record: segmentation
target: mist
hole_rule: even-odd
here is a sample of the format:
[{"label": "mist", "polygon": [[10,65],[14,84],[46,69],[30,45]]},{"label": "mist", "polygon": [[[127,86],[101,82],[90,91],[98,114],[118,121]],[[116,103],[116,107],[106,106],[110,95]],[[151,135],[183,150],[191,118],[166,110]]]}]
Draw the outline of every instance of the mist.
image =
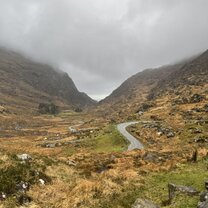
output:
[{"label": "mist", "polygon": [[117,87],[126,79],[130,76],[146,68],[151,68],[175,62],[182,59],[204,51],[208,48],[208,0],[176,0],[172,1],[162,0],[53,0],[0,0],[0,46],[25,54],[34,60],[43,62],[59,68],[68,73],[73,80],[80,91],[84,91],[93,98],[100,99],[111,93]]}]

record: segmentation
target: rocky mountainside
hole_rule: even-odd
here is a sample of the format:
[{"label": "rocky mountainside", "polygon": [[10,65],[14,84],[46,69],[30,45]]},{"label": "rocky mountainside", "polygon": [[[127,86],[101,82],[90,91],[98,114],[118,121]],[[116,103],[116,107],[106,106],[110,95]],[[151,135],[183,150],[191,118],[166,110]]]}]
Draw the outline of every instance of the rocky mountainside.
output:
[{"label": "rocky mountainside", "polygon": [[107,110],[107,114],[114,117],[118,115],[122,117],[126,115],[130,115],[132,112],[136,112],[139,107],[141,103],[145,102],[151,90],[155,88],[160,80],[164,79],[170,75],[170,74],[178,69],[184,65],[184,62],[182,62],[177,64],[164,66],[156,69],[147,69],[134,75],[128,79],[123,83],[107,97],[104,100],[100,101],[98,108],[97,106],[97,111],[101,113],[104,112],[106,113],[106,108]]},{"label": "rocky mountainside", "polygon": [[186,87],[193,88],[197,86],[202,86],[207,83],[208,83],[208,49],[207,51],[197,57],[196,57],[185,64],[177,70],[169,74],[165,79],[161,79],[158,83],[156,87],[151,90],[151,92],[149,96],[150,98],[154,98],[165,93],[170,93],[175,91],[182,90]]},{"label": "rocky mountainside", "polygon": [[[208,50],[202,54],[192,57],[172,65],[163,66],[159,68],[153,69],[148,69],[138,73],[134,75],[128,79],[123,83],[107,97],[101,101],[97,111],[102,112],[107,109],[109,116],[118,117],[116,116],[122,117],[126,115],[137,112],[142,109],[143,104],[149,102],[148,106],[151,106],[154,99],[159,96],[168,95],[172,93],[172,92],[176,92],[176,97],[179,92],[183,94],[191,93],[191,90],[187,91],[189,87],[203,86],[204,83],[207,83],[208,77]],[[193,92],[195,90],[191,89]]]},{"label": "rocky mountainside", "polygon": [[59,70],[56,70],[50,66],[43,64],[34,62],[26,58],[19,54],[4,49],[0,49],[0,97],[1,95],[0,105],[6,106],[10,106],[28,109],[28,107],[33,108],[38,104],[42,102],[54,102],[59,105],[64,106],[68,105],[73,106],[83,107],[91,105],[95,103],[93,100],[84,93],[79,92],[71,78],[65,73]]}]

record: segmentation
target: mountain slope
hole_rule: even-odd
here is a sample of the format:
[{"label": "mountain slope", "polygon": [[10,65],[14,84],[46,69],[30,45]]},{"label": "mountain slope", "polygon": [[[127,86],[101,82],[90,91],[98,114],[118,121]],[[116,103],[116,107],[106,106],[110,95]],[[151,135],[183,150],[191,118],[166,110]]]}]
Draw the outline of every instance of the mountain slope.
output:
[{"label": "mountain slope", "polygon": [[[170,93],[172,91],[177,90],[180,85],[182,87],[187,86],[200,84],[207,82],[208,78],[207,76],[208,52],[206,52],[201,55],[198,55],[187,59],[177,63],[173,65],[169,65],[154,69],[148,69],[138,73],[134,75],[121,84],[117,89],[113,91],[111,95],[110,95],[100,102],[100,106],[98,108],[97,112],[107,111],[108,115],[114,117],[118,116],[121,118],[136,112],[140,109],[143,104],[148,102],[152,102],[157,96]],[[152,105],[152,103],[149,104]]]},{"label": "mountain slope", "polygon": [[54,69],[50,66],[34,62],[26,58],[21,55],[14,52],[8,51],[4,49],[0,49],[0,85],[1,105],[13,105],[24,108],[29,106],[34,107],[41,102],[54,102],[60,105],[66,105],[83,107],[88,106],[94,104],[94,101],[84,93],[79,92],[71,78],[65,73],[61,71]]},{"label": "mountain slope", "polygon": [[152,89],[150,94],[149,97],[151,98],[155,98],[160,95],[174,91],[176,91],[185,87],[194,88],[196,88],[196,86],[202,86],[207,83],[208,83],[208,50],[196,57],[185,64],[182,67],[175,71],[169,74],[165,79],[161,79],[158,83],[156,87]]},{"label": "mountain slope", "polygon": [[136,112],[140,105],[142,103],[146,100],[150,92],[157,84],[160,80],[166,77],[174,71],[181,67],[184,63],[184,62],[178,64],[165,66],[155,69],[148,69],[138,73],[134,75],[128,79],[123,83],[107,97],[99,103],[99,105],[97,109],[98,112],[107,111],[107,113],[111,116],[116,114],[117,116],[119,113],[119,117],[123,117],[123,116],[131,114],[132,112]]}]

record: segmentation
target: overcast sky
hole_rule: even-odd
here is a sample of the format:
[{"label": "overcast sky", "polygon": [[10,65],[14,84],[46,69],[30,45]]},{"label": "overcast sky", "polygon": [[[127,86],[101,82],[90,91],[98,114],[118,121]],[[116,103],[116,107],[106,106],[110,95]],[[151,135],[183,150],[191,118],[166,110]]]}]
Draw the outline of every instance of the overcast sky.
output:
[{"label": "overcast sky", "polygon": [[208,0],[0,0],[0,46],[7,47],[24,53],[36,60],[52,64],[67,72],[74,81],[79,90],[87,93],[94,98],[102,98],[111,92],[130,76],[146,68],[150,68],[170,63],[192,55],[208,48]]}]

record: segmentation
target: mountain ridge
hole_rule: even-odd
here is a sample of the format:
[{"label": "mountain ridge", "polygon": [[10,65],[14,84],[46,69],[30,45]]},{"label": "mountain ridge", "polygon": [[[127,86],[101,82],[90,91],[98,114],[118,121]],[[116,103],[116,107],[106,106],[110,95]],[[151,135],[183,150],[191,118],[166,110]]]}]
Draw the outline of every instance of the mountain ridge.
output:
[{"label": "mountain ridge", "polygon": [[18,100],[27,101],[27,103],[32,102],[36,105],[41,102],[54,102],[60,105],[67,105],[76,107],[86,107],[95,104],[95,101],[86,94],[82,92],[79,92],[73,81],[68,74],[60,70],[54,68],[46,64],[35,62],[27,58],[22,55],[15,52],[3,49],[0,49],[0,77],[1,81],[0,90],[2,99],[1,100],[1,104],[5,105],[9,105],[11,104],[10,100],[18,106]]}]

